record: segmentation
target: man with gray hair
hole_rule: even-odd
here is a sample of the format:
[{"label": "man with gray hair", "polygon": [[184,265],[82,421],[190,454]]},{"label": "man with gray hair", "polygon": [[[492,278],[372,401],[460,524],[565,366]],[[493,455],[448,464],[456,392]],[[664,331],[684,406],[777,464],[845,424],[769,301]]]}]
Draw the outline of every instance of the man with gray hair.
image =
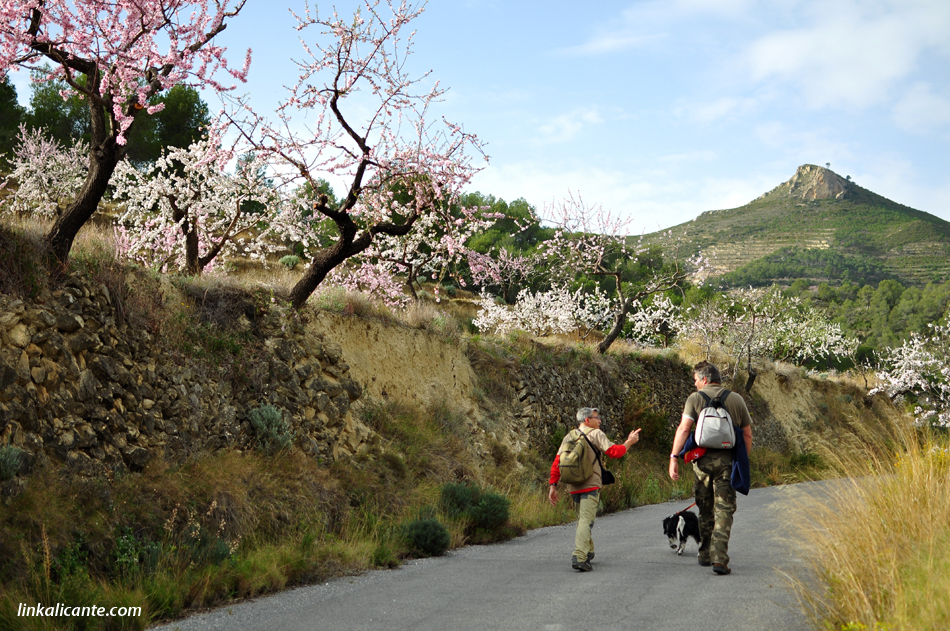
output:
[{"label": "man with gray hair", "polygon": [[592,466],[593,472],[586,480],[578,484],[567,484],[568,491],[573,499],[578,512],[578,522],[575,537],[575,549],[572,556],[572,568],[582,572],[591,571],[594,554],[594,546],[591,534],[599,503],[599,491],[603,483],[599,454],[603,453],[612,458],[621,458],[639,439],[640,429],[632,430],[623,444],[613,444],[601,429],[602,420],[598,409],[585,407],[578,410],[577,414],[578,428],[568,433],[563,439],[551,469],[549,492],[549,498],[553,506],[558,500],[557,484],[560,480],[560,461],[569,443],[574,444],[577,439],[585,439],[579,434],[584,434],[589,442],[585,454]]}]

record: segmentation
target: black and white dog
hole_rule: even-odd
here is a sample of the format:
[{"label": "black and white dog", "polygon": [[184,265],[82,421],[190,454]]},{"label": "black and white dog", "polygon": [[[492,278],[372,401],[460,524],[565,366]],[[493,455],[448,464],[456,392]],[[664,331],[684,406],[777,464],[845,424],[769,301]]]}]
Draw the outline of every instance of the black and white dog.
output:
[{"label": "black and white dog", "polygon": [[671,549],[674,549],[678,555],[682,555],[688,539],[691,537],[695,540],[697,544],[701,544],[701,539],[698,518],[696,514],[687,510],[684,510],[664,518],[663,525],[664,533],[668,536]]}]

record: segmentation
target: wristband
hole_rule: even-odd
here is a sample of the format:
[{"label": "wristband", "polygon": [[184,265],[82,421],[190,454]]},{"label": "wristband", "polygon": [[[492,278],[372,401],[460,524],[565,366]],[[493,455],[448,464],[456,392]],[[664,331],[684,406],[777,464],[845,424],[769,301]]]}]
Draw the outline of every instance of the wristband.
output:
[{"label": "wristband", "polygon": [[679,457],[677,454],[671,454],[670,457],[671,459],[675,459]]}]

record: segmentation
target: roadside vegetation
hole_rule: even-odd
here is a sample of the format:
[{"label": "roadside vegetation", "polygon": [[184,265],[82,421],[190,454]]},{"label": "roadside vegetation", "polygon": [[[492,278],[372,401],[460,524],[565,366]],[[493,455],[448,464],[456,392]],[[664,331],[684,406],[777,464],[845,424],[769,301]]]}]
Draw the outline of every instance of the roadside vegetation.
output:
[{"label": "roadside vegetation", "polygon": [[946,432],[919,431],[904,425],[877,434],[865,449],[824,454],[829,466],[842,477],[825,493],[811,496],[804,494],[788,517],[789,536],[804,553],[805,569],[789,578],[815,628],[848,631],[924,631],[950,628],[950,564],[946,552],[950,537],[950,443]]}]

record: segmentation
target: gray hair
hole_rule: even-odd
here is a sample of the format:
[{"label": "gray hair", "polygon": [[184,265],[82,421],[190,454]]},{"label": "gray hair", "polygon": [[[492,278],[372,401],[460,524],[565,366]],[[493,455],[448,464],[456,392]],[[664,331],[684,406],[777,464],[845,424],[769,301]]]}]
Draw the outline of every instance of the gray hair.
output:
[{"label": "gray hair", "polygon": [[576,416],[578,424],[583,423],[586,419],[590,417],[594,414],[599,414],[599,409],[595,408],[586,407],[578,409]]},{"label": "gray hair", "polygon": [[707,361],[702,361],[694,366],[693,372],[700,377],[706,378],[709,383],[714,384],[721,384],[721,374],[717,367],[713,364]]}]

